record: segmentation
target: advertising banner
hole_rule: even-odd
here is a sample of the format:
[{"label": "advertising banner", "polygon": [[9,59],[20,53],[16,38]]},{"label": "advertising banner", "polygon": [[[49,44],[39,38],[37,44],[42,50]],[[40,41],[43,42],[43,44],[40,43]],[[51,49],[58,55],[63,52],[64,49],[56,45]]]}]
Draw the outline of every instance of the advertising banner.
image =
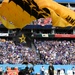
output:
[{"label": "advertising banner", "polygon": [[55,37],[58,38],[75,38],[75,34],[55,34]]},{"label": "advertising banner", "polygon": [[7,33],[0,33],[0,36],[9,36],[9,34]]}]

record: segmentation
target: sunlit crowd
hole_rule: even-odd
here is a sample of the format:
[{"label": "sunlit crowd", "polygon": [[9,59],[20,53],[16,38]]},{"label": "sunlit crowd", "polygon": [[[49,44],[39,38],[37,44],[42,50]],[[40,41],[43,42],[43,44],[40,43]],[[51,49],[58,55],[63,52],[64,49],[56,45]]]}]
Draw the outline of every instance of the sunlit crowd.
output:
[{"label": "sunlit crowd", "polygon": [[52,25],[52,18],[39,18],[41,19],[34,20],[34,21],[29,24],[31,25],[39,25],[43,26],[48,25]]},{"label": "sunlit crowd", "polygon": [[48,64],[50,60],[51,62],[52,60],[53,64],[75,64],[75,41],[71,40],[73,41],[65,41],[67,40],[61,41],[52,41],[54,40],[50,41],[49,40],[47,41],[48,40],[43,41],[39,41],[35,40],[34,42],[35,48],[35,50],[27,46],[21,45],[23,44],[15,45],[16,44],[12,41],[8,41],[4,39],[0,39],[0,64],[7,64],[5,63],[14,64],[21,64],[25,62],[29,63],[38,64]]},{"label": "sunlit crowd", "polygon": [[8,41],[4,39],[0,39],[0,64],[7,64],[5,63],[14,64],[20,64],[21,62],[21,64],[25,62],[29,62],[30,64],[34,59],[34,61],[38,60],[35,58],[37,58],[36,51],[35,51],[30,48],[26,46],[20,45],[22,44],[16,45],[15,44],[13,41]]},{"label": "sunlit crowd", "polygon": [[[75,64],[75,41],[73,40],[69,41],[63,40],[65,41],[56,41],[58,40],[54,41],[56,40],[50,40],[52,41],[46,40],[43,41],[41,40],[42,41],[38,40],[40,41],[35,40],[34,42],[37,49],[41,56],[40,55],[40,60],[43,62],[47,64],[49,61],[53,61],[54,64]],[[42,60],[43,60],[44,61],[42,61]]]}]

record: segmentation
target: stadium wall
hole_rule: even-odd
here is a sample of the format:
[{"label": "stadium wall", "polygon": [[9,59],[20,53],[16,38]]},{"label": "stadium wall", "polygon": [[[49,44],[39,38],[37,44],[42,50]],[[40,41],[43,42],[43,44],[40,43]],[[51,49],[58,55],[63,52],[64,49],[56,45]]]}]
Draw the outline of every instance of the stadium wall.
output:
[{"label": "stadium wall", "polygon": [[[17,64],[0,64],[0,67],[2,67],[2,69],[5,73],[7,67],[12,67],[10,68],[17,67],[18,67],[19,70],[21,70],[25,68],[26,66],[27,65]],[[65,69],[65,73],[67,73],[67,70],[71,70],[73,66],[74,68],[75,66],[75,65],[54,65],[55,70],[58,70]],[[41,65],[34,65],[35,74],[36,73],[40,73],[40,68],[43,66]],[[45,70],[48,70],[48,66],[50,65],[43,65],[45,68]],[[33,65],[28,65],[28,67],[31,67]]]}]

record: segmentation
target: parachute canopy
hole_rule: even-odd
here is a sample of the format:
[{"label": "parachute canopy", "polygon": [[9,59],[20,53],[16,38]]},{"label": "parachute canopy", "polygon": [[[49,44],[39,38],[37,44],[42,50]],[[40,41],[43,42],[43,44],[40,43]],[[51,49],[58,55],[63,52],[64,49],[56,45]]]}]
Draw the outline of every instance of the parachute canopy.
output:
[{"label": "parachute canopy", "polygon": [[19,1],[15,0],[4,0],[0,5],[0,20],[4,25],[6,28],[11,29],[19,28],[21,29],[26,26],[26,25],[30,23],[34,20],[41,18],[53,17],[52,18],[52,25],[56,27],[63,27],[72,26],[72,28],[75,24],[75,12],[64,6],[59,4],[56,2],[52,0],[17,0]]}]

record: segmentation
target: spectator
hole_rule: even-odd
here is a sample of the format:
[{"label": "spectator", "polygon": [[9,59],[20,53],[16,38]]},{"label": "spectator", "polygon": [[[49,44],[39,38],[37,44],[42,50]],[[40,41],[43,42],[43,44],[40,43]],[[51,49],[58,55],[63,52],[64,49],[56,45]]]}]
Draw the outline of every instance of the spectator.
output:
[{"label": "spectator", "polygon": [[75,68],[73,66],[72,69],[73,75],[75,75]]},{"label": "spectator", "polygon": [[31,66],[29,70],[30,74],[31,75],[35,75],[34,70],[33,66],[32,68]]},{"label": "spectator", "polygon": [[0,67],[0,75],[2,75],[2,67]]},{"label": "spectator", "polygon": [[48,71],[49,75],[54,75],[54,68],[52,62],[50,62],[50,64],[48,68]]},{"label": "spectator", "polygon": [[43,65],[40,70],[40,75],[45,75],[45,69]]},{"label": "spectator", "polygon": [[24,71],[25,75],[29,75],[29,67],[27,65],[25,68],[25,73]]}]

